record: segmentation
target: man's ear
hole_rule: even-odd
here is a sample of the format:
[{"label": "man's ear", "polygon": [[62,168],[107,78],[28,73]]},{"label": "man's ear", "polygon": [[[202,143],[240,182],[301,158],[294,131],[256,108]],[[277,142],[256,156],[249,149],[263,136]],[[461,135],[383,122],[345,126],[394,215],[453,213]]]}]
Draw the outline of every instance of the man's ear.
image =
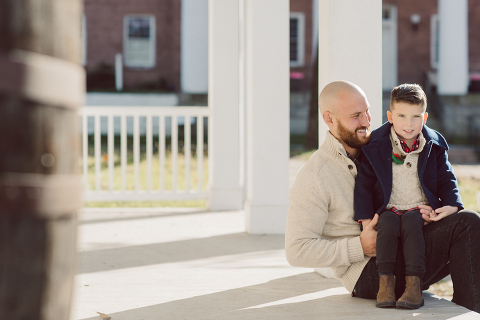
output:
[{"label": "man's ear", "polygon": [[423,124],[425,125],[426,122],[428,117],[428,112],[426,112],[425,111]]},{"label": "man's ear", "polygon": [[325,111],[322,115],[323,118],[325,123],[328,125],[331,124],[333,124],[333,120],[332,115],[329,111]]},{"label": "man's ear", "polygon": [[387,114],[388,122],[392,124],[393,122],[393,116],[391,111],[387,111]]}]

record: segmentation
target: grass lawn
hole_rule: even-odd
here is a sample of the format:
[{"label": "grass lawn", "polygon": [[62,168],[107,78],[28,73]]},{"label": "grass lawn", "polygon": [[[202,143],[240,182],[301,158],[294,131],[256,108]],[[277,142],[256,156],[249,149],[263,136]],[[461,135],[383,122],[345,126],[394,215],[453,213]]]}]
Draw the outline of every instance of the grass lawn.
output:
[{"label": "grass lawn", "polygon": [[[84,207],[102,207],[106,208],[131,207],[206,207],[206,200],[183,200],[181,201],[90,201],[84,203]],[[167,150],[165,160],[163,176],[163,187],[165,191],[173,190],[174,176],[173,178],[172,154]],[[179,152],[177,156],[177,190],[186,190],[186,168],[185,157],[183,153]],[[152,159],[151,174],[150,174],[152,190],[160,190],[161,178],[160,162],[158,154],[153,154]],[[125,180],[125,190],[135,190],[135,182],[133,158],[133,152],[127,151],[127,162]],[[148,180],[148,167],[145,152],[141,152],[139,164],[139,190],[147,190]],[[121,162],[119,152],[115,150],[114,160],[113,181],[113,190],[122,190],[122,181]],[[193,151],[190,161],[190,171],[189,176],[190,190],[198,190],[199,186],[198,171],[198,166],[196,154]],[[109,190],[108,156],[105,153],[101,158],[101,167],[100,190]],[[95,162],[92,151],[89,155],[88,160],[88,190],[95,190],[96,185],[95,176]],[[208,180],[208,157],[204,155],[202,166],[202,184],[201,189],[206,191]]]}]

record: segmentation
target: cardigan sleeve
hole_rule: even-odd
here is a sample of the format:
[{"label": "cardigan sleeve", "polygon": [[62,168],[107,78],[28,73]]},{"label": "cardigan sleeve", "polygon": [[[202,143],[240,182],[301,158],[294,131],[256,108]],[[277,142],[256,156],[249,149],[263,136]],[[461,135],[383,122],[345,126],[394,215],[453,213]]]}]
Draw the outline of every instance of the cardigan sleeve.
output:
[{"label": "cardigan sleeve", "polygon": [[358,174],[356,178],[354,193],[354,220],[372,219],[375,213],[374,202],[374,198],[375,186],[377,179],[376,175],[371,164],[365,155],[364,155],[359,167]]},{"label": "cardigan sleeve", "polygon": [[317,175],[311,171],[302,169],[297,176],[296,180],[290,192],[289,210],[287,218],[285,238],[285,247],[286,257],[289,263],[293,266],[299,267],[314,268],[348,266],[356,262],[364,261],[363,249],[361,245],[359,234],[335,238],[333,239],[324,237],[324,233],[325,225],[329,216],[329,205],[331,200],[328,189],[323,181],[323,187],[321,186]]}]

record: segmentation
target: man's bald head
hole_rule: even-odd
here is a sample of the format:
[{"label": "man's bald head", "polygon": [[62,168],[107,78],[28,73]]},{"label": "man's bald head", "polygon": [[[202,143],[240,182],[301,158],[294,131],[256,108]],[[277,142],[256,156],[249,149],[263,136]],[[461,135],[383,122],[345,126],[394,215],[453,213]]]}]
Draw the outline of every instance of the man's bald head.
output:
[{"label": "man's bald head", "polygon": [[350,82],[346,81],[335,81],[326,85],[321,92],[318,99],[319,108],[322,115],[327,111],[333,114],[336,114],[337,109],[342,99],[347,95],[351,95],[353,94],[365,96],[365,94],[361,88],[354,84]]},{"label": "man's bald head", "polygon": [[368,142],[370,138],[370,134],[369,130],[371,117],[369,111],[369,105],[365,94],[361,88],[351,82],[345,81],[335,81],[326,85],[319,96],[319,106],[322,117],[329,128],[330,133],[343,145],[348,153],[354,156],[360,148]]}]

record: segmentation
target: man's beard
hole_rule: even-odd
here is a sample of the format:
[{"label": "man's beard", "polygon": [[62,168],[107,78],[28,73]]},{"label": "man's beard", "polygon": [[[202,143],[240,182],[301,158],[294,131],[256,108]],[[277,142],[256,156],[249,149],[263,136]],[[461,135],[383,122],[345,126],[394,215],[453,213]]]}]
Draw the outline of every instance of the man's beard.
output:
[{"label": "man's beard", "polygon": [[368,134],[364,139],[360,139],[357,135],[356,132],[357,130],[361,130],[363,129],[368,130],[368,127],[358,127],[356,130],[352,131],[348,130],[347,128],[342,125],[340,121],[338,121],[338,133],[340,137],[348,146],[352,148],[359,149],[368,143],[370,139],[370,135]]}]

